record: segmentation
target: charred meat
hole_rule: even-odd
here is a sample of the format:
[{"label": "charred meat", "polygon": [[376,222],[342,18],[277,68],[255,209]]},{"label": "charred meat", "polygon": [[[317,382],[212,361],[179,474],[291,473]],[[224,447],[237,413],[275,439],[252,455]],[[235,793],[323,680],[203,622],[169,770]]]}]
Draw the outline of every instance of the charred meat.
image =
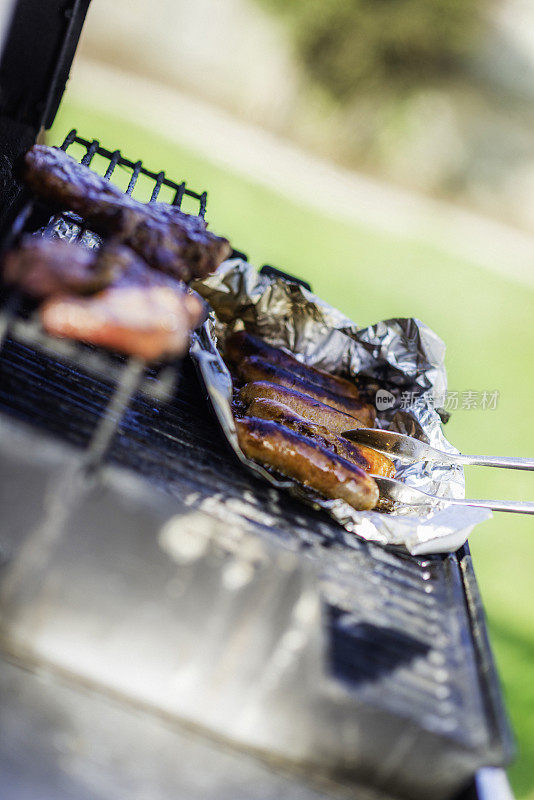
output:
[{"label": "charred meat", "polygon": [[264,360],[259,356],[250,356],[241,360],[236,368],[237,374],[244,383],[267,381],[308,396],[359,421],[368,428],[373,426],[375,419],[375,411],[373,407],[354,398],[340,395],[328,388],[318,386],[297,375],[292,370],[283,368]]},{"label": "charred meat", "polygon": [[294,431],[315,441],[321,446],[333,452],[372,474],[393,477],[395,473],[393,462],[387,457],[368,447],[359,445],[334,433],[326,427],[309,421],[281,403],[274,400],[263,398],[252,401],[246,411],[247,416],[275,421]]},{"label": "charred meat", "polygon": [[244,331],[229,335],[225,342],[225,355],[237,379],[234,389],[234,408],[239,446],[247,457],[320,493],[323,497],[343,499],[357,510],[368,510],[376,507],[380,493],[373,475],[394,476],[395,468],[392,460],[367,447],[361,447],[338,435],[354,427],[373,426],[375,419],[374,409],[359,398],[357,388],[347,380],[302,364],[293,356]]},{"label": "charred meat", "polygon": [[190,330],[199,323],[204,313],[204,304],[197,295],[190,293],[182,282],[149,268],[143,260],[127,247],[115,244],[107,244],[97,251],[59,240],[48,240],[37,237],[26,237],[18,249],[9,253],[4,262],[4,272],[7,279],[16,284],[26,293],[45,301],[40,310],[43,327],[51,334],[100,345],[149,360],[168,355],[180,355],[187,351]]},{"label": "charred meat", "polygon": [[336,433],[341,433],[359,427],[363,427],[362,423],[354,418],[323,403],[307,395],[267,381],[255,381],[245,385],[236,394],[236,402],[246,407],[256,399],[265,398],[274,400],[286,406],[307,420],[323,426]]},{"label": "charred meat", "polygon": [[6,254],[3,265],[3,276],[6,283],[16,285],[26,294],[39,299],[62,293],[84,294],[92,293],[105,287],[111,282],[117,273],[117,266],[108,259],[100,259],[98,252],[60,239],[51,239],[29,235],[23,238],[18,248]]},{"label": "charred meat", "polygon": [[59,149],[43,145],[34,145],[25,156],[24,179],[35,194],[57,207],[74,211],[87,221],[96,232],[105,236],[111,235],[129,246],[155,268],[187,282],[194,278],[203,278],[214,270],[232,252],[228,241],[207,231],[205,222],[199,217],[189,215],[172,206],[161,203],[143,203],[133,199],[109,182]]}]

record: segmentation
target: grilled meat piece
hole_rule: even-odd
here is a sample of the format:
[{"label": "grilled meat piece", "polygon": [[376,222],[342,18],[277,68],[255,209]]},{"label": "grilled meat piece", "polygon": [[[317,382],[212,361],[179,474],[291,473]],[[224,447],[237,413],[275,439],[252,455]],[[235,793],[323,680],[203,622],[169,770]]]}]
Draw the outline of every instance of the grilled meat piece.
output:
[{"label": "grilled meat piece", "polygon": [[354,418],[367,427],[373,427],[376,415],[373,407],[353,398],[343,397],[328,389],[318,387],[299,377],[291,371],[274,365],[264,360],[259,356],[250,356],[240,361],[236,368],[239,378],[246,383],[258,381],[267,381],[301,393]]},{"label": "grilled meat piece", "polygon": [[23,238],[19,247],[6,254],[3,266],[3,275],[6,283],[16,284],[24,293],[36,298],[43,298],[62,293],[86,294],[100,290],[109,284],[120,270],[119,265],[106,259],[99,259],[99,252],[62,240],[29,235]]},{"label": "grilled meat piece", "polygon": [[247,406],[255,399],[264,398],[276,400],[311,422],[321,425],[333,432],[338,433],[360,427],[365,427],[358,420],[304,394],[266,381],[257,381],[246,384],[237,392],[237,401]]},{"label": "grilled meat piece", "polygon": [[392,461],[387,457],[368,447],[357,445],[349,440],[337,435],[324,426],[309,421],[281,403],[274,400],[264,398],[255,400],[247,407],[246,416],[274,421],[294,431],[315,441],[320,445],[368,472],[375,475],[382,475],[386,477],[394,477],[395,469]]},{"label": "grilled meat piece", "polygon": [[184,354],[188,347],[190,331],[199,323],[204,312],[203,303],[197,295],[189,293],[181,282],[150,269],[140,258],[127,248],[119,245],[106,245],[97,258],[105,265],[119,265],[116,279],[105,289],[89,297],[66,295],[49,298],[40,309],[43,327],[51,334],[106,347],[148,360],[158,359],[164,356]]},{"label": "grilled meat piece", "polygon": [[87,343],[102,346],[147,360],[153,360],[172,355],[182,355],[187,351],[190,331],[201,317],[201,304],[197,298],[184,293],[180,296],[164,285],[147,288],[122,286],[109,288],[89,298],[70,296],[62,296],[46,300],[41,310],[43,327],[52,335],[76,339]]},{"label": "grilled meat piece", "polygon": [[19,247],[7,253],[3,263],[4,278],[7,283],[14,283],[27,294],[39,299],[60,294],[91,294],[110,285],[162,286],[166,285],[175,290],[184,291],[184,285],[174,278],[152,270],[145,262],[129,248],[112,241],[97,249],[89,249],[76,243],[34,235],[27,235],[22,240]]},{"label": "grilled meat piece", "polygon": [[225,355],[228,361],[237,366],[245,358],[252,356],[258,356],[265,361],[289,371],[297,377],[321,389],[339,395],[357,400],[359,399],[359,393],[357,387],[348,380],[302,363],[289,353],[279,348],[272,346],[260,338],[245,331],[239,331],[232,334],[225,340]]},{"label": "grilled meat piece", "polygon": [[232,252],[228,241],[207,231],[205,222],[201,218],[186,214],[174,207],[161,203],[141,203],[125,194],[117,187],[85,166],[81,165],[62,150],[44,145],[34,145],[25,156],[24,178],[29,187],[40,197],[58,207],[76,212],[98,233],[113,236],[129,246],[155,268],[187,282],[194,278],[202,278],[213,271]]},{"label": "grilled meat piece", "polygon": [[350,462],[318,445],[316,441],[286,428],[275,422],[246,417],[236,422],[239,444],[246,456],[289,477],[294,479],[318,492],[325,497],[342,499],[358,510],[374,509],[379,499],[378,487],[372,477]]}]

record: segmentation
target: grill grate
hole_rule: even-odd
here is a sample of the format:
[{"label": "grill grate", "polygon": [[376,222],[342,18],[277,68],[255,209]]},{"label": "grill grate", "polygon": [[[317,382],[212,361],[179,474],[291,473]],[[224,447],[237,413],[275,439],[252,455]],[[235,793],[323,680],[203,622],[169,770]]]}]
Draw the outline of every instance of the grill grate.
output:
[{"label": "grill grate", "polygon": [[[18,344],[18,358],[24,360],[26,352],[37,351],[48,356],[48,366],[61,371],[60,364],[67,364],[62,373],[70,371],[74,374],[87,373],[95,375],[100,381],[115,387],[107,406],[99,409],[100,419],[93,433],[93,439],[87,444],[86,467],[96,464],[111,442],[120,419],[135,392],[140,392],[156,400],[166,400],[172,396],[179,378],[180,361],[176,360],[150,367],[140,360],[111,353],[94,346],[50,336],[43,330],[33,304],[24,300],[19,291],[3,291],[4,298],[0,314],[0,348],[5,344],[8,354],[14,343]],[[117,167],[125,169],[130,176],[125,191],[129,195],[134,195],[142,176],[150,188],[150,202],[157,201],[163,186],[173,193],[171,204],[180,209],[186,196],[196,203],[194,213],[204,218],[206,209],[207,192],[198,193],[187,187],[185,182],[177,183],[166,176],[164,170],[156,173],[146,168],[140,160],[134,162],[124,157],[118,149],[113,151],[101,146],[97,139],[88,140],[79,136],[73,128],[60,146],[65,151],[76,146],[78,158],[84,166],[91,166],[96,156],[100,157],[106,179],[111,181]],[[34,199],[25,202],[12,227],[4,239],[3,251],[13,246],[24,232],[34,232],[46,236],[65,238],[92,247],[99,246],[100,238],[86,227],[79,216],[69,211],[52,214],[45,205]],[[61,402],[62,391],[60,382],[55,400]]]},{"label": "grill grate", "polygon": [[73,128],[66,137],[61,147],[65,152],[74,145],[79,145],[86,150],[80,161],[86,166],[90,166],[96,154],[109,162],[104,175],[108,180],[112,177],[114,170],[118,166],[131,170],[132,174],[126,190],[127,194],[131,196],[141,174],[155,183],[150,198],[151,202],[157,200],[162,186],[168,187],[174,194],[171,204],[181,209],[184,197],[189,197],[198,202],[198,209],[196,213],[204,219],[206,209],[207,197],[207,192],[198,193],[186,187],[186,182],[177,183],[166,176],[164,171],[156,173],[147,169],[141,161],[134,162],[124,157],[119,150],[111,151],[101,146],[98,140],[94,139],[90,141],[77,135],[77,131]]}]

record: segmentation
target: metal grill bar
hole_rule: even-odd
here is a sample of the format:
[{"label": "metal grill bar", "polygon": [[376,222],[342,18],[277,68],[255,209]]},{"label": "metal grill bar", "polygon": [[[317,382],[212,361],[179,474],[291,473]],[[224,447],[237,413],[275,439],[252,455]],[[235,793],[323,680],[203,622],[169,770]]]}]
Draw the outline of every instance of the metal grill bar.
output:
[{"label": "metal grill bar", "polygon": [[89,166],[94,156],[99,148],[99,143],[97,140],[93,140],[89,145],[86,153],[82,159],[81,163],[85,166]]},{"label": "metal grill bar", "polygon": [[104,176],[108,181],[111,177],[113,172],[121,157],[121,154],[119,150],[115,150],[110,159],[110,163],[108,167]]},{"label": "metal grill bar", "polygon": [[166,174],[162,171],[157,175],[156,179],[156,183],[153,190],[150,200],[150,202],[155,202],[158,196],[163,182]]},{"label": "metal grill bar", "polygon": [[133,169],[131,178],[125,194],[131,195],[140,174],[142,165],[142,161],[138,161],[132,165],[132,169]]},{"label": "metal grill bar", "polygon": [[9,332],[9,330],[20,309],[22,300],[20,292],[16,291],[12,291],[9,296],[0,314],[0,351],[5,339]]},{"label": "metal grill bar", "polygon": [[108,449],[119,426],[124,413],[140,384],[144,371],[145,364],[141,359],[130,358],[126,366],[122,369],[114,392],[104,414],[100,418],[91,438],[83,459],[84,470],[89,473],[94,471],[101,463]]},{"label": "metal grill bar", "polygon": [[[0,348],[8,336],[19,342],[53,358],[67,362],[69,370],[77,369],[111,383],[117,383],[125,365],[125,358],[94,347],[69,340],[52,337],[42,330],[35,320],[22,320],[17,318],[19,307],[15,305],[4,310],[0,316]],[[138,388],[141,393],[159,400],[168,401],[173,393],[179,378],[177,366],[172,367],[172,380],[170,380],[169,367],[158,365],[150,369]],[[159,373],[164,373],[165,378],[160,384]],[[13,294],[14,300],[18,298],[19,305],[21,296]]]},{"label": "metal grill bar", "polygon": [[8,249],[12,247],[22,234],[27,224],[28,220],[31,215],[33,207],[31,202],[27,202],[22,208],[15,219],[11,227],[6,234],[1,244],[1,255],[3,255]]},{"label": "metal grill bar", "polygon": [[67,135],[61,146],[62,150],[66,151],[69,146],[73,143],[76,137],[76,129],[72,129]]},{"label": "metal grill bar", "polygon": [[[166,186],[175,192],[173,204],[180,208],[184,195],[198,201],[198,215],[204,218],[207,201],[207,192],[198,193],[188,188],[184,182],[179,184],[166,177],[164,173],[152,171],[143,166],[142,161],[133,162],[120,154],[116,163],[133,171],[131,180],[126,193],[131,195],[140,173],[156,182],[152,194],[152,200],[156,198],[162,185]],[[78,136],[75,128],[66,137],[61,147],[65,152],[72,144],[78,144],[87,148],[84,158],[90,161],[81,160],[85,164],[89,164],[95,153],[108,159],[113,159],[118,151],[111,151],[103,147],[95,140],[90,141]]]},{"label": "metal grill bar", "polygon": [[178,187],[175,194],[174,198],[171,204],[180,208],[182,202],[185,190],[185,184],[183,181]]}]

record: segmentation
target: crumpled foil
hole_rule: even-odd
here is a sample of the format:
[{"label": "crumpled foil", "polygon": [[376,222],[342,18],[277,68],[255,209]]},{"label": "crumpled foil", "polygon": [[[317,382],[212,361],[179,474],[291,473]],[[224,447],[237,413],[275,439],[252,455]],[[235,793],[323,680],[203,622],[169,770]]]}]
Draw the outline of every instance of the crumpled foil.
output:
[{"label": "crumpled foil", "polygon": [[[205,384],[215,412],[228,441],[243,464],[274,486],[285,489],[305,502],[323,509],[348,531],[370,541],[404,547],[414,555],[453,552],[464,543],[476,524],[492,516],[490,510],[450,504],[445,498],[464,498],[464,473],[462,468],[419,462],[407,465],[396,462],[396,479],[439,498],[423,505],[407,506],[397,503],[388,511],[357,511],[342,500],[329,500],[292,480],[280,480],[244,455],[239,446],[232,411],[232,378],[220,354],[227,333],[245,327],[274,346],[286,348],[306,363],[346,377],[362,375],[375,380],[394,397],[391,407],[377,413],[377,426],[405,433],[427,442],[437,449],[453,453],[458,452],[443,435],[440,418],[433,399],[444,396],[447,385],[444,361],[445,345],[431,329],[417,319],[389,319],[363,329],[298,283],[258,273],[248,262],[236,259],[223,263],[216,273],[194,284],[194,288],[210,303],[213,312],[203,327],[193,334],[191,353]],[[404,408],[407,395],[414,401]]]},{"label": "crumpled foil", "polygon": [[101,245],[102,241],[98,235],[82,226],[82,219],[71,213],[68,217],[64,215],[57,215],[51,219],[47,225],[38,232],[43,233],[46,231],[49,237],[61,239],[79,244],[92,249],[97,248]]}]

